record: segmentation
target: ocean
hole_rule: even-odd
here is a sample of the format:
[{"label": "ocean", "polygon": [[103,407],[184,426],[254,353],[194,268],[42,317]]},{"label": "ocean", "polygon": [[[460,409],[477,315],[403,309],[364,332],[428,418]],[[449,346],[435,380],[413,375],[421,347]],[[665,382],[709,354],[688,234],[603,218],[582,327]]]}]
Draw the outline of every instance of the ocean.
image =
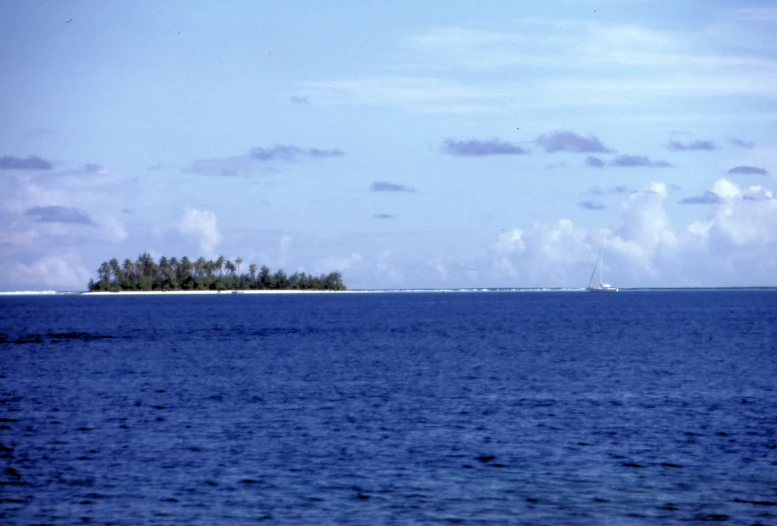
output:
[{"label": "ocean", "polygon": [[599,294],[580,292],[451,292],[177,296],[1,296],[0,303],[0,524],[203,524],[387,524],[666,525],[696,523],[777,524],[777,291],[652,291]]}]

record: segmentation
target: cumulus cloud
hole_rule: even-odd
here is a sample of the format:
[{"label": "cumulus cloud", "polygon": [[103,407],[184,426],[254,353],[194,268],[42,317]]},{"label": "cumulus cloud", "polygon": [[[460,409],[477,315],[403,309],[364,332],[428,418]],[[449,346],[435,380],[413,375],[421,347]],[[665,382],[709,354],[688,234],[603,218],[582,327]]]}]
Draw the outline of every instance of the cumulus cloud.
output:
[{"label": "cumulus cloud", "polygon": [[714,142],[703,140],[699,140],[686,143],[684,143],[673,141],[666,145],[668,150],[673,151],[714,151],[718,149]]},{"label": "cumulus cloud", "polygon": [[200,250],[205,254],[212,255],[217,245],[221,242],[222,236],[217,227],[217,220],[215,214],[209,211],[202,211],[192,208],[187,207],[176,226],[179,232],[185,236],[198,240]]},{"label": "cumulus cloud", "polygon": [[382,181],[375,181],[369,187],[371,191],[376,192],[415,192],[414,188],[410,187],[400,184]]},{"label": "cumulus cloud", "polygon": [[665,183],[653,182],[643,189],[629,195],[628,202],[624,204],[623,224],[616,232],[617,236],[613,244],[648,268],[651,264],[651,258],[656,252],[671,250],[677,245],[677,239],[670,227],[669,220],[663,208],[663,201],[668,194]]},{"label": "cumulus cloud", "polygon": [[91,275],[76,256],[69,254],[63,255],[51,255],[42,257],[28,263],[20,262],[15,262],[8,271],[11,282],[6,287],[10,285],[17,290],[30,288],[37,289],[71,290],[76,291],[85,290]]},{"label": "cumulus cloud", "polygon": [[562,152],[585,153],[608,153],[613,151],[604,146],[598,138],[592,135],[588,137],[584,137],[570,131],[559,130],[548,134],[541,135],[536,139],[536,143],[548,153]]},{"label": "cumulus cloud", "polygon": [[672,167],[673,165],[665,161],[655,161],[646,156],[634,155],[619,155],[611,163],[612,166],[623,167],[657,167],[659,168]]},{"label": "cumulus cloud", "polygon": [[580,201],[577,205],[581,207],[588,210],[601,210],[607,208],[603,204],[597,201]]},{"label": "cumulus cloud", "polygon": [[729,143],[735,146],[747,149],[751,149],[755,147],[755,143],[750,141],[740,140],[742,139],[731,138],[733,139],[729,139]]},{"label": "cumulus cloud", "polygon": [[515,144],[503,141],[496,138],[482,141],[474,139],[463,141],[458,141],[450,138],[445,140],[442,149],[443,152],[453,156],[472,157],[479,157],[499,155],[521,155],[528,154],[529,151]]},{"label": "cumulus cloud", "polygon": [[50,162],[37,156],[30,156],[24,159],[11,156],[2,156],[0,159],[0,170],[50,170],[54,167]]},{"label": "cumulus cloud", "polygon": [[749,166],[737,166],[728,170],[727,174],[736,175],[768,175],[768,171],[764,168],[755,167]]},{"label": "cumulus cloud", "polygon": [[566,218],[553,222],[536,222],[528,230],[516,229],[500,234],[490,251],[492,276],[501,281],[508,279],[520,280],[521,286],[584,286],[599,252],[602,248],[619,271],[607,281],[626,279],[648,282],[657,276],[656,266],[659,262],[670,258],[676,253],[679,242],[669,223],[662,204],[667,195],[666,185],[662,183],[652,183],[641,190],[632,192],[622,204],[622,225],[616,230],[605,228],[589,230],[576,225]]},{"label": "cumulus cloud", "polygon": [[753,257],[753,253],[773,254],[777,246],[777,200],[769,190],[759,186],[752,186],[743,190],[733,183],[725,179],[719,179],[711,190],[719,199],[715,204],[711,217],[702,221],[697,221],[689,226],[689,232],[701,238],[712,248],[731,253],[730,249],[735,249],[734,255],[750,252],[750,265],[759,266],[758,270],[763,271],[763,260]]},{"label": "cumulus cloud", "polygon": [[76,208],[59,206],[35,206],[25,211],[26,215],[35,217],[38,222],[69,223],[95,225],[89,216]]}]

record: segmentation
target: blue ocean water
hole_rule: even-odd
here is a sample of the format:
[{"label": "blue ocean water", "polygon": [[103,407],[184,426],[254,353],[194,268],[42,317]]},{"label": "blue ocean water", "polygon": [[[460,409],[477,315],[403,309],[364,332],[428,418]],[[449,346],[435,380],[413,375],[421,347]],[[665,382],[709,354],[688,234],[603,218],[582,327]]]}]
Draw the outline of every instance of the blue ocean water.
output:
[{"label": "blue ocean water", "polygon": [[665,291],[606,293],[435,293],[173,296],[84,296],[0,297],[0,524],[435,524],[640,525],[706,522],[777,525],[777,291]]}]

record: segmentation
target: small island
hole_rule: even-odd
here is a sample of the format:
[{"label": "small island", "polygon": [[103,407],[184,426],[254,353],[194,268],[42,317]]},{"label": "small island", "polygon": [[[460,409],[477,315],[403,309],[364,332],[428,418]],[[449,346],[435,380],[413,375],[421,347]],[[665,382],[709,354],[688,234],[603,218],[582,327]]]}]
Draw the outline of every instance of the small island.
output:
[{"label": "small island", "polygon": [[289,275],[280,269],[273,272],[265,264],[259,268],[253,263],[248,265],[248,273],[241,274],[242,258],[238,257],[231,261],[221,256],[214,260],[206,260],[203,256],[192,262],[186,255],[182,259],[162,257],[156,262],[149,253],[142,253],[134,262],[128,258],[121,263],[115,258],[101,264],[97,270],[98,280],[89,280],[88,292],[159,291],[305,290],[343,291],[347,289],[343,282],[341,273],[336,271],[315,276],[302,272]]}]

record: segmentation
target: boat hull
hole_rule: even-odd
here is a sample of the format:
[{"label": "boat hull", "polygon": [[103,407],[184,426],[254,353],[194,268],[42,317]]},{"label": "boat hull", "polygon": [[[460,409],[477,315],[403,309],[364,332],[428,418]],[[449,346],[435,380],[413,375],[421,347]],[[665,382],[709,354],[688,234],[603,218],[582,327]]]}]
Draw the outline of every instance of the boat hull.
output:
[{"label": "boat hull", "polygon": [[590,292],[617,292],[620,290],[616,287],[589,287],[586,289]]}]

